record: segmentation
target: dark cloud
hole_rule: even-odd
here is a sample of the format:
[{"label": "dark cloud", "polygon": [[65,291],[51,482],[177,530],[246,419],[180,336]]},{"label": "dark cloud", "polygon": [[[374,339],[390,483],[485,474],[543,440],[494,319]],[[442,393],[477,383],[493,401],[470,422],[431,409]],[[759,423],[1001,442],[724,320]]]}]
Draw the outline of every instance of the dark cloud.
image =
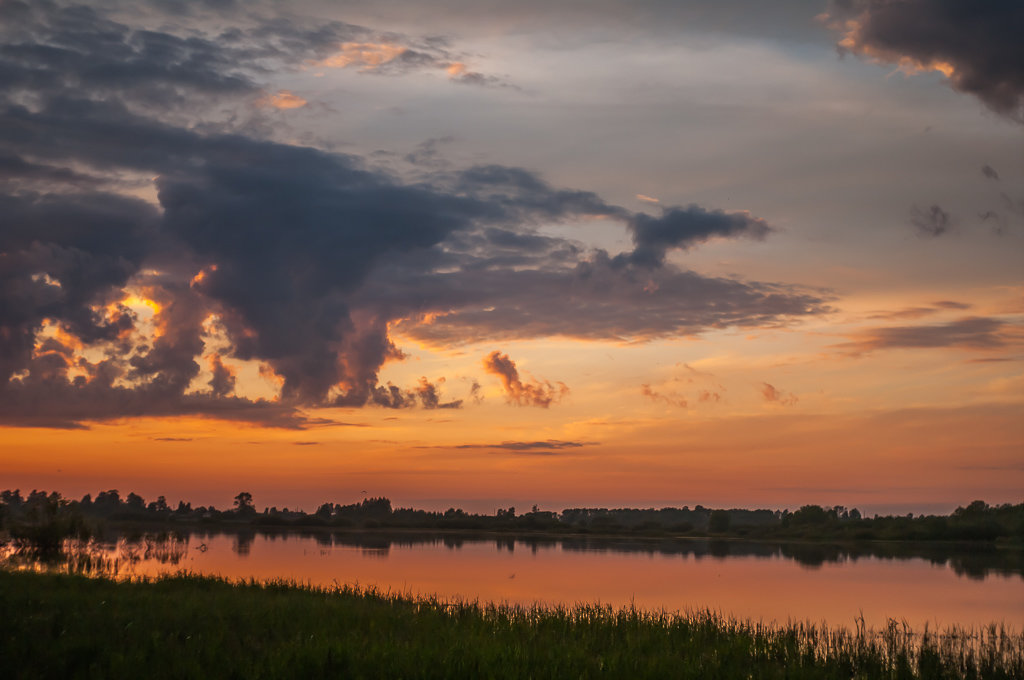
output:
[{"label": "dark cloud", "polygon": [[974,349],[994,349],[1006,345],[1006,340],[1002,333],[1006,327],[1006,323],[998,319],[987,317],[967,317],[950,323],[929,325],[884,327],[869,329],[860,334],[854,341],[839,346],[857,354],[882,349],[936,348],[954,347]]},{"label": "dark cloud", "polygon": [[[457,408],[428,380],[408,390],[377,381],[383,363],[403,358],[388,329],[438,342],[553,335],[607,339],[644,339],[725,327],[774,324],[827,310],[823,294],[782,285],[703,277],[665,262],[668,249],[689,249],[711,238],[763,237],[772,229],[759,218],[696,206],[668,207],[657,217],[611,205],[592,192],[557,188],[525,169],[494,165],[457,170],[428,164],[415,182],[394,176],[358,157],[269,141],[245,124],[203,123],[202,116],[264,96],[259,78],[271,66],[327,58],[341,41],[373,39],[370,30],[337,22],[312,27],[262,16],[215,36],[196,31],[142,28],[90,8],[14,1],[0,5],[0,149],[0,215],[0,421],[6,424],[62,426],[129,416],[201,415],[285,427],[317,426],[297,409],[320,406]],[[538,233],[537,226],[592,217],[614,220],[631,230],[635,248],[618,256]],[[520,379],[509,357],[495,353],[489,361],[513,403],[549,406],[569,389],[559,383]],[[279,401],[267,402],[238,395],[232,365],[256,361],[282,380]],[[130,288],[155,304],[153,319],[141,319],[124,303]],[[214,351],[203,325],[215,316],[228,345]],[[155,187],[156,204],[128,194]],[[446,43],[426,42],[439,55]],[[214,11],[237,11],[225,3]]]},{"label": "dark cloud", "polygon": [[839,49],[874,60],[897,64],[906,69],[943,71],[955,89],[976,96],[992,110],[1018,122],[1024,122],[1024,40],[1024,5],[1017,0],[976,0],[969,2],[956,0],[833,0],[830,12],[833,27],[842,33]]},{"label": "dark cloud", "polygon": [[156,437],[152,439],[155,441],[170,442],[189,442],[194,440],[192,438],[182,437]]},{"label": "dark cloud", "polygon": [[507,354],[502,354],[498,351],[492,351],[483,361],[484,370],[488,373],[497,376],[500,380],[507,399],[510,403],[522,406],[535,406],[547,409],[553,403],[557,403],[569,393],[569,389],[564,383],[560,382],[553,384],[549,381],[532,379],[525,380],[521,379],[515,363]]},{"label": "dark cloud", "polygon": [[446,380],[442,377],[435,383],[431,383],[426,377],[421,377],[418,384],[410,389],[402,389],[390,383],[384,386],[372,387],[370,395],[370,403],[387,408],[397,409],[414,407],[418,405],[427,410],[440,409],[456,409],[462,406],[462,400],[442,401],[440,387]]},{"label": "dark cloud", "polygon": [[788,406],[797,403],[798,399],[794,394],[785,392],[777,388],[773,385],[765,382],[759,390],[765,401],[777,404],[784,406]]},{"label": "dark cloud", "polygon": [[558,257],[541,256],[522,260],[536,264],[530,268],[465,256],[463,268],[455,272],[435,272],[427,275],[414,269],[386,265],[373,272],[358,296],[359,302],[393,310],[393,317],[402,320],[392,326],[395,331],[435,345],[554,336],[617,341],[634,341],[700,333],[713,328],[781,325],[786,319],[828,312],[825,293],[790,286],[708,277],[668,265],[653,269],[620,263],[600,251],[561,267]]},{"label": "dark cloud", "polygon": [[996,170],[986,163],[981,169],[982,174],[985,178],[997,181],[999,181],[1000,177]]},{"label": "dark cloud", "polygon": [[507,441],[499,444],[479,445],[472,444],[460,445],[453,448],[464,449],[477,449],[481,448],[494,449],[500,449],[514,451],[529,451],[541,449],[563,450],[593,445],[595,442],[588,442],[557,440],[546,440],[544,441],[530,441],[526,442],[518,441]]},{"label": "dark cloud", "polygon": [[713,238],[726,238],[743,237],[762,239],[773,230],[765,221],[745,213],[734,212],[730,213],[720,210],[708,210],[692,204],[684,208],[666,208],[660,218],[638,213],[630,221],[635,247],[629,258],[632,262],[647,265],[662,265],[667,249],[674,248],[687,249]]},{"label": "dark cloud", "polygon": [[424,409],[449,409],[460,408],[462,404],[462,400],[458,400],[447,402],[441,401],[439,386],[445,382],[444,378],[438,379],[437,383],[432,383],[424,377],[420,377],[419,385],[415,388],[415,392],[419,398]]},{"label": "dark cloud", "polygon": [[451,446],[427,446],[418,448],[440,448],[466,450],[494,450],[509,451],[517,454],[534,455],[556,455],[560,452],[596,445],[596,442],[582,441],[548,440],[542,441],[507,441],[497,444],[466,444]]},{"label": "dark cloud", "polygon": [[234,391],[236,380],[235,376],[231,369],[225,366],[218,354],[214,354],[211,359],[211,365],[212,377],[208,384],[211,389],[211,393],[216,397],[220,397],[228,395]]},{"label": "dark cloud", "polygon": [[925,209],[915,205],[910,210],[910,222],[920,236],[937,237],[947,233],[952,223],[952,219],[949,213],[936,204]]}]

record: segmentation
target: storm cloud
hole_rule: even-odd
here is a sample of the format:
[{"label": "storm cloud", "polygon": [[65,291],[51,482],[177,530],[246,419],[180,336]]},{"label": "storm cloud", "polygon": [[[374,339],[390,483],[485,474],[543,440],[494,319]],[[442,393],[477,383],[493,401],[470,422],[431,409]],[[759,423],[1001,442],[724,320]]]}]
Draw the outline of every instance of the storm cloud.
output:
[{"label": "storm cloud", "polygon": [[839,49],[873,60],[895,64],[910,72],[935,70],[943,73],[955,89],[976,96],[990,109],[1017,122],[1024,123],[1024,40],[1024,6],[1016,0],[977,0],[969,2],[953,0],[833,0],[830,11],[833,27],[841,33]]},{"label": "storm cloud", "polygon": [[[258,127],[218,114],[221,106],[255,110],[266,95],[259,77],[274,64],[326,58],[341,40],[371,40],[370,30],[337,22],[311,29],[283,19],[260,19],[217,35],[174,33],[126,25],[88,7],[10,2],[0,5],[0,172],[6,181],[0,193],[0,420],[9,424],[65,425],[127,416],[196,414],[287,427],[309,424],[299,409],[323,406],[457,408],[462,402],[442,400],[437,384],[425,380],[410,389],[378,384],[382,364],[403,358],[393,333],[440,343],[556,335],[609,339],[645,339],[733,326],[776,324],[827,310],[826,295],[792,286],[706,277],[674,266],[666,257],[714,238],[764,238],[773,228],[743,211],[667,206],[658,216],[630,211],[587,191],[555,187],[528,169],[491,164],[463,168],[429,167],[413,180],[401,177],[359,156],[272,141]],[[537,232],[539,225],[597,217],[619,223],[633,236],[633,250],[617,255]],[[493,354],[488,365],[514,403],[547,407],[568,391],[563,385],[521,379],[507,355]],[[273,402],[240,396],[235,362],[256,362],[281,384]],[[153,308],[152,318],[141,318],[127,301],[142,295]],[[209,324],[216,325],[226,346],[214,342]]]}]

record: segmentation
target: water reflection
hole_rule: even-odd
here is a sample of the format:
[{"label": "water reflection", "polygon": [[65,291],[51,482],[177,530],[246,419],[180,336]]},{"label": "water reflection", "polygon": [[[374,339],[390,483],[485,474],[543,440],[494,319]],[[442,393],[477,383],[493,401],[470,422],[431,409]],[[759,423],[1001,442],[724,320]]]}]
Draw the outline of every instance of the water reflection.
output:
[{"label": "water reflection", "polygon": [[454,551],[468,544],[489,544],[499,552],[557,550],[573,552],[640,554],[718,559],[745,558],[790,560],[807,569],[819,568],[824,565],[853,562],[864,559],[909,560],[924,560],[937,567],[948,567],[958,576],[980,580],[990,575],[1015,576],[1024,579],[1024,551],[1017,549],[1001,549],[991,545],[968,545],[948,543],[870,542],[856,544],[784,543],[721,539],[662,539],[574,536],[564,537],[540,536],[511,536],[483,537],[478,534],[411,532],[344,532],[288,530],[246,530],[236,531],[210,530],[194,531],[194,535],[206,537],[221,535],[232,537],[232,551],[241,557],[248,556],[257,534],[271,541],[293,539],[311,541],[322,547],[348,547],[361,549],[367,555],[386,556],[393,547],[441,546]]},{"label": "water reflection", "polygon": [[[882,543],[839,545],[698,539],[685,540],[459,534],[455,533],[256,530],[248,527],[243,530],[200,529],[115,535],[84,542],[67,542],[58,569],[125,577],[187,571],[237,578],[288,579],[317,585],[358,584],[413,594],[520,603],[570,604],[592,602],[657,610],[709,609],[755,620],[798,620],[850,625],[862,615],[870,626],[883,627],[891,617],[915,626],[982,625],[1002,620],[1018,629],[1024,620],[1024,556],[1021,551],[933,544]],[[16,568],[47,568],[34,557],[9,545],[0,554]]]}]

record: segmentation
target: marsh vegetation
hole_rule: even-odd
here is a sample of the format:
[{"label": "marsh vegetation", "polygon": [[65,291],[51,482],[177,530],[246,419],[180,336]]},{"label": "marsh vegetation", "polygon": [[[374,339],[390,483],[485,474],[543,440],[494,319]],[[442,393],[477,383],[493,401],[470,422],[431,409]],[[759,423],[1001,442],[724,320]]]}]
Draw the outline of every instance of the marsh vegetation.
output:
[{"label": "marsh vegetation", "polygon": [[1024,677],[1024,637],[999,627],[968,630],[912,631],[894,621],[883,630],[830,628],[804,624],[771,625],[727,619],[706,611],[672,614],[586,605],[567,608],[531,608],[423,599],[352,587],[312,588],[284,582],[240,583],[183,574],[162,579],[122,582],[64,574],[0,571],[0,655],[5,661],[6,678],[136,677],[159,678],[202,677],[274,678],[283,677],[482,677],[505,678],[622,677],[733,678],[976,678],[1007,679]]}]

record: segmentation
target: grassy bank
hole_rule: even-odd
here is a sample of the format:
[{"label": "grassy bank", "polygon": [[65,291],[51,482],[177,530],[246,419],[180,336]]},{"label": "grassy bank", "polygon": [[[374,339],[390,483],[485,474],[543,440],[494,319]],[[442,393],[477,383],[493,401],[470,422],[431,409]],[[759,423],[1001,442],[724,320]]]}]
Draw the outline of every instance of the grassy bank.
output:
[{"label": "grassy bank", "polygon": [[442,603],[347,589],[321,590],[286,584],[234,584],[216,579],[188,576],[129,583],[67,575],[0,571],[0,658],[5,678],[81,677],[118,678],[447,677],[542,678],[593,677],[768,678],[1024,678],[1024,637],[976,630],[973,637],[912,636],[895,626],[879,634],[822,629],[803,625],[776,627],[729,621],[705,613],[677,616],[586,607],[569,610],[533,610]]}]

